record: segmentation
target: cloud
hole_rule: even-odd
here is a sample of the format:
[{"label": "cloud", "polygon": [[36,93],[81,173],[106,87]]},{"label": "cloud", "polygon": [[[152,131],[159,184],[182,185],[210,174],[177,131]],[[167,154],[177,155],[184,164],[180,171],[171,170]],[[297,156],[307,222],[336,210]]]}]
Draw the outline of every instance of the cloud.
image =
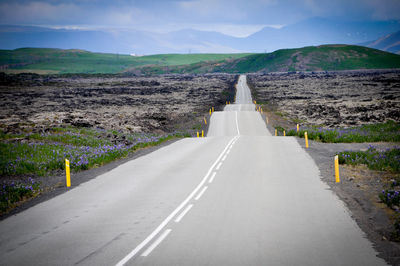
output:
[{"label": "cloud", "polygon": [[143,29],[155,31],[169,31],[193,25],[197,29],[207,29],[221,32],[236,36],[245,36],[264,25],[285,25],[295,23],[301,20],[317,16],[327,18],[331,17],[350,20],[377,20],[400,19],[400,0],[394,0],[260,0],[151,0],[118,0],[114,1],[104,0],[0,0],[0,24],[68,26],[73,27],[117,27]]}]

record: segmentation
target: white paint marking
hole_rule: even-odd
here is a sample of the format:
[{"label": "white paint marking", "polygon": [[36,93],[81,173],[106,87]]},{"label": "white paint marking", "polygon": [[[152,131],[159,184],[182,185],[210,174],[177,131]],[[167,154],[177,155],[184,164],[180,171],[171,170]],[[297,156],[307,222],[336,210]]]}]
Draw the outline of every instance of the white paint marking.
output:
[{"label": "white paint marking", "polygon": [[225,153],[228,155],[230,153],[231,149],[230,149]]},{"label": "white paint marking", "polygon": [[205,183],[213,169],[231,144],[235,138],[232,138],[209,169],[207,173],[202,180],[198,185],[184,201],[165,219],[152,233],[137,246],[132,251],[116,264],[116,266],[122,266],[124,265],[149,243],[174,217],[193,197],[197,192],[203,185]]},{"label": "white paint marking", "polygon": [[225,155],[222,159],[223,162],[227,157],[227,155]]},{"label": "white paint marking", "polygon": [[204,193],[207,189],[209,187],[205,186],[199,193],[195,198],[196,201],[200,199],[200,198]]},{"label": "white paint marking", "polygon": [[209,183],[212,183],[216,175],[216,172],[213,172],[213,173],[210,179],[209,178]]},{"label": "white paint marking", "polygon": [[193,204],[191,204],[187,206],[182,212],[175,220],[176,223],[180,222],[182,219],[193,206]]},{"label": "white paint marking", "polygon": [[237,135],[241,135],[240,134],[238,123],[237,112],[235,112],[236,116],[236,121]]},{"label": "white paint marking", "polygon": [[147,248],[142,254],[141,256],[147,257],[145,256],[147,256],[162,242],[168,235],[172,230],[170,229],[166,229],[163,234],[155,241],[154,241],[152,245]]},{"label": "white paint marking", "polygon": [[221,168],[222,163],[221,161],[216,168],[216,170],[219,170],[220,166]]}]

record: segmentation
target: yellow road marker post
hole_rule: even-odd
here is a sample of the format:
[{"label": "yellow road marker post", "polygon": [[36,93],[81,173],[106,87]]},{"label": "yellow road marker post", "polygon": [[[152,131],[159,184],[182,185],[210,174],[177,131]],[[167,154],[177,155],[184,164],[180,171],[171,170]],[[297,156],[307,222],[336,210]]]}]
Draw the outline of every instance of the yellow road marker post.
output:
[{"label": "yellow road marker post", "polygon": [[209,111],[210,116],[212,112],[211,113],[211,108]]},{"label": "yellow road marker post", "polygon": [[204,116],[204,121],[205,125],[207,125],[207,121],[205,117]]},{"label": "yellow road marker post", "polygon": [[283,136],[286,136],[285,130],[283,130]]},{"label": "yellow road marker post", "polygon": [[212,114],[214,111],[214,107],[212,107]]},{"label": "yellow road marker post", "polygon": [[68,159],[65,159],[65,163],[66,175],[66,186],[69,187],[71,186],[70,171],[70,163]]},{"label": "yellow road marker post", "polygon": [[299,132],[299,124],[297,124],[297,132]]},{"label": "yellow road marker post", "polygon": [[275,136],[277,136],[277,129],[275,129]]},{"label": "yellow road marker post", "polygon": [[201,135],[203,139],[204,137],[204,130],[202,130],[202,134]]},{"label": "yellow road marker post", "polygon": [[226,100],[226,105],[228,105],[228,102]]},{"label": "yellow road marker post", "polygon": [[307,149],[309,147],[308,142],[308,136],[306,131],[304,134],[305,140],[305,144]]},{"label": "yellow road marker post", "polygon": [[229,102],[229,106],[231,104],[230,100]]},{"label": "yellow road marker post", "polygon": [[339,159],[337,154],[334,158],[334,162],[335,174],[335,179],[336,183],[340,183],[339,170]]},{"label": "yellow road marker post", "polygon": [[197,132],[197,138],[199,138],[199,132]]}]

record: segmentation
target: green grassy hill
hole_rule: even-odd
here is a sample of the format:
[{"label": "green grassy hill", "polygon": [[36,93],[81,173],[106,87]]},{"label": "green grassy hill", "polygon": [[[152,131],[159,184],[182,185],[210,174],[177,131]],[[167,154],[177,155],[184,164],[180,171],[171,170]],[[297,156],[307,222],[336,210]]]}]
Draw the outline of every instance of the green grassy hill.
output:
[{"label": "green grassy hill", "polygon": [[283,49],[271,53],[259,54],[171,54],[144,56],[138,57],[127,55],[93,53],[79,50],[45,49],[39,48],[27,48],[12,50],[0,50],[0,71],[11,73],[32,72],[41,74],[52,73],[117,73],[126,72],[148,74],[181,73],[209,73],[216,72],[237,73],[291,71],[317,71],[336,70],[400,68],[400,55],[360,46],[348,45],[325,45],[313,47],[315,46],[294,49]]},{"label": "green grassy hill", "polygon": [[260,72],[299,71],[317,71],[340,70],[367,69],[377,69],[400,68],[400,55],[360,46],[348,45],[325,45],[313,47],[315,46],[293,49],[282,49],[271,53],[259,54],[254,54],[243,57],[237,59],[211,62],[200,62],[184,66],[157,66],[159,67],[145,66],[136,68],[136,71],[140,70],[143,73],[152,74],[171,73],[199,73],[216,72],[237,73]]},{"label": "green grassy hill", "polygon": [[132,68],[148,65],[155,67],[163,66],[186,65],[201,62],[213,61],[218,60],[235,59],[246,56],[251,54],[171,54],[144,56],[137,56],[97,53],[93,53],[81,50],[70,50],[39,48],[22,48],[14,50],[0,50],[0,71],[4,71],[9,73],[32,72],[41,74],[50,73],[118,73],[126,70]]}]

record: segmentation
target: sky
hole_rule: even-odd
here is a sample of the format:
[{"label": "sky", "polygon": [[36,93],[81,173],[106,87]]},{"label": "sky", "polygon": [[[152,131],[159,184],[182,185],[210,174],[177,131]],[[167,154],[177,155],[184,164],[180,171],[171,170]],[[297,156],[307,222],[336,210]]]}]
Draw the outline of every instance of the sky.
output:
[{"label": "sky", "polygon": [[215,31],[238,37],[245,37],[267,26],[278,28],[310,18],[316,17],[363,21],[373,21],[400,20],[400,0],[276,0],[112,0],[38,0],[34,1],[24,0],[0,0],[0,24],[15,25],[28,25],[75,29],[136,29],[157,32],[167,32],[189,28],[200,30]]}]

